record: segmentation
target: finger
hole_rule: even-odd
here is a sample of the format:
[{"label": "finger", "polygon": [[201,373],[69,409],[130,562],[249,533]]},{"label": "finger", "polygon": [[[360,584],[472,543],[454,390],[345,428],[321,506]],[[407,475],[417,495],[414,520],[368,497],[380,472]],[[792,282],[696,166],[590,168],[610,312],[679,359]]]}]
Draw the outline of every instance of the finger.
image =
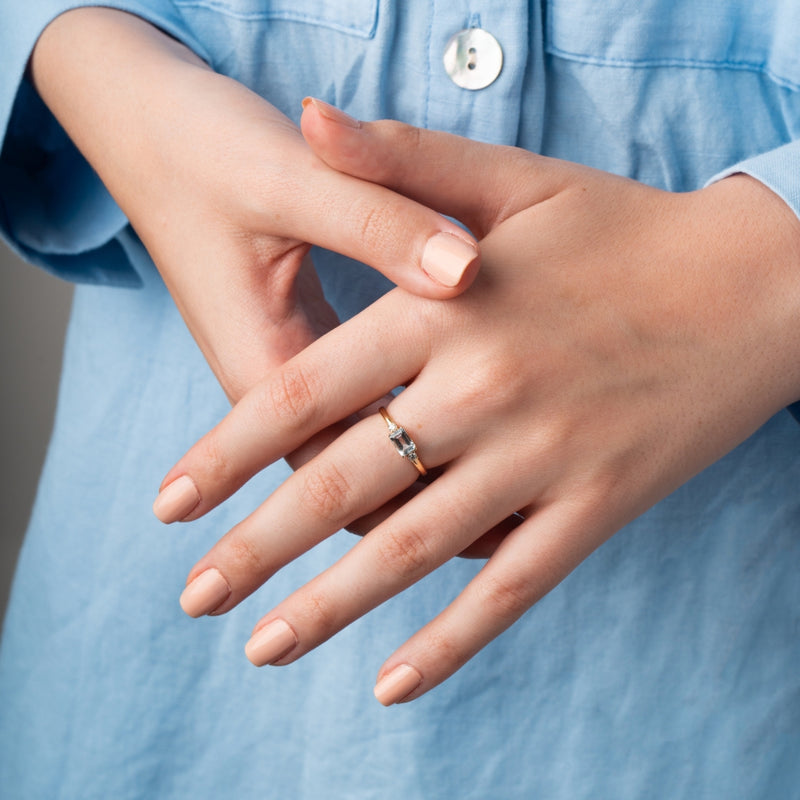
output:
[{"label": "finger", "polygon": [[315,153],[328,164],[338,170],[383,185],[462,221],[480,238],[505,219],[524,208],[554,195],[566,184],[565,174],[571,167],[517,148],[485,144],[438,131],[429,131],[394,121],[360,122],[351,119],[336,108],[317,100],[306,103],[301,122],[303,134]]},{"label": "finger", "polygon": [[540,599],[549,592],[604,540],[597,530],[586,536],[587,515],[575,515],[567,503],[552,505],[532,517],[507,536],[478,574],[446,609],[413,636],[386,661],[379,672],[375,688],[376,698],[385,705],[416,699],[448,678],[484,647],[515,622]]},{"label": "finger", "polygon": [[[335,564],[285,600],[260,622],[246,648],[247,655],[254,664],[285,664],[298,658],[376,606],[405,589],[457,554],[504,518],[518,488],[511,492],[496,472],[486,481],[480,458],[453,462],[443,475],[414,498],[401,510],[368,534]],[[286,638],[274,636],[275,632],[291,630],[294,640],[291,648],[284,649]],[[484,491],[490,493],[499,501],[490,505],[482,501]]]},{"label": "finger", "polygon": [[[254,512],[225,535],[191,571],[180,603],[190,616],[228,611],[283,567],[355,519],[375,510],[410,486],[420,475],[408,459],[400,458],[388,439],[387,425],[377,413],[354,425],[320,454],[293,474]],[[437,465],[452,458],[460,445],[441,436],[436,443],[423,442],[427,456]]]},{"label": "finger", "polygon": [[[391,313],[397,306],[390,303],[391,294],[379,300],[363,312],[322,337],[251,389],[218,425],[195,444],[165,477],[153,507],[154,514],[164,523],[198,518],[227,498],[257,472],[297,448],[331,425],[347,418],[397,386],[406,384],[420,369],[425,359],[427,346],[417,319]],[[361,364],[365,368],[342,373],[341,364]],[[391,346],[395,341],[403,341],[403,347]],[[392,325],[384,323],[387,313]]]},{"label": "finger", "polygon": [[350,419],[330,426],[302,444],[292,452],[285,456],[286,463],[294,470],[298,469],[320,453],[337,439],[350,427],[358,421],[378,412],[378,408],[388,406],[394,398],[392,394],[385,394],[377,401],[362,409]]},{"label": "finger", "polygon": [[276,196],[280,196],[280,213],[265,221],[264,233],[319,245],[372,266],[398,285],[416,295],[438,299],[446,299],[458,295],[472,282],[479,268],[479,248],[473,236],[455,223],[430,208],[386,188],[335,170],[325,164],[311,152],[298,134],[296,143],[287,137],[290,156],[299,161],[298,168],[287,168],[282,162],[267,173],[268,179],[263,199],[255,198],[257,206],[274,207]]},{"label": "finger", "polygon": [[[429,471],[428,479],[419,480],[402,493],[394,497],[375,511],[354,520],[346,525],[346,530],[359,536],[363,536],[376,527],[405,505],[428,485],[433,479],[441,474],[438,470]],[[487,560],[495,551],[506,536],[524,521],[524,517],[519,514],[515,513],[503,520],[458,553],[459,558]]]},{"label": "finger", "polygon": [[[428,470],[426,477],[420,477],[410,486],[384,503],[378,508],[346,523],[345,530],[359,536],[363,536],[397,511],[426,486],[442,474],[442,468],[431,466],[432,462],[426,457]],[[507,535],[524,521],[524,517],[516,512],[505,519],[459,553],[459,557],[471,559],[488,559]],[[331,425],[285,458],[294,471],[298,469],[320,453],[339,438],[354,422]],[[377,414],[379,408],[389,406],[394,398],[390,395],[386,395],[357,415],[360,420],[372,414]]]}]

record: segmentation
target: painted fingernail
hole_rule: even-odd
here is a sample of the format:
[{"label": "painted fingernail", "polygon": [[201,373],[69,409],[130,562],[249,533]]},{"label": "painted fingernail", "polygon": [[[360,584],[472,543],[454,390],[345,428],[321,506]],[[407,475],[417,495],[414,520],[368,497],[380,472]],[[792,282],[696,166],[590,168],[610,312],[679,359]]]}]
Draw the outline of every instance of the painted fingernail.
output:
[{"label": "painted fingernail", "polygon": [[433,280],[447,287],[452,287],[458,284],[467,268],[478,256],[477,248],[468,241],[450,233],[441,232],[431,237],[426,244],[423,252],[421,264],[422,268]]},{"label": "painted fingernail", "polygon": [[352,128],[357,129],[361,128],[361,122],[347,114],[340,109],[316,98],[306,97],[302,102],[303,109],[307,108],[309,104],[313,105],[322,116],[331,121]]},{"label": "painted fingernail", "polygon": [[224,576],[215,568],[209,568],[200,574],[186,586],[180,597],[180,604],[185,613],[192,617],[199,617],[210,613],[217,609],[229,596],[231,592],[231,588]]},{"label": "painted fingernail", "polygon": [[192,479],[187,475],[183,475],[165,487],[159,494],[153,504],[153,512],[159,520],[165,523],[171,523],[183,519],[196,507],[200,500],[200,494]]},{"label": "painted fingernail", "polygon": [[406,697],[422,683],[422,675],[411,665],[403,664],[396,667],[378,681],[374,689],[374,694],[377,700],[385,706],[393,705]]},{"label": "painted fingernail", "polygon": [[259,666],[273,663],[289,653],[297,645],[298,640],[292,628],[282,619],[278,619],[271,622],[256,632],[245,646],[245,652],[248,658],[254,665]]}]

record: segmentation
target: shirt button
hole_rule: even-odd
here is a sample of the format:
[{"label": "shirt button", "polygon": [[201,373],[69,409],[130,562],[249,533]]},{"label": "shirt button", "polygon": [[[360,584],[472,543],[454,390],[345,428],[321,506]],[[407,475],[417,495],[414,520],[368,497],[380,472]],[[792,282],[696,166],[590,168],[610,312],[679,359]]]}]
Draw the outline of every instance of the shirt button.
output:
[{"label": "shirt button", "polygon": [[446,45],[443,60],[446,72],[455,84],[465,89],[476,90],[484,88],[493,83],[501,72],[503,61],[503,51],[497,39],[485,30],[478,28],[468,28],[453,35]]}]

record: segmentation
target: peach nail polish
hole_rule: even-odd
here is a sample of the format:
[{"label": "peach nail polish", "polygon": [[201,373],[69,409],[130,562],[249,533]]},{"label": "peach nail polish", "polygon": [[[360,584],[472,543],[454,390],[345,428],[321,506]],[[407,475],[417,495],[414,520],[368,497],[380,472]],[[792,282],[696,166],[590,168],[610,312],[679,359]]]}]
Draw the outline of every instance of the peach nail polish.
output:
[{"label": "peach nail polish", "polygon": [[440,232],[429,239],[424,249],[421,264],[423,270],[435,281],[447,287],[452,287],[458,284],[467,268],[479,256],[476,247],[466,240],[450,233]]},{"label": "peach nail polish", "polygon": [[308,97],[301,102],[304,109],[310,104],[313,105],[322,116],[331,121],[351,128],[358,129],[361,127],[361,122],[347,114],[340,109],[316,98]]},{"label": "peach nail polish", "polygon": [[273,663],[289,653],[297,645],[298,640],[292,628],[282,619],[276,619],[257,631],[248,642],[245,647],[245,652],[248,658],[254,665],[259,666]]},{"label": "peach nail polish", "polygon": [[227,581],[221,573],[215,568],[209,568],[200,574],[187,585],[180,597],[180,604],[185,613],[194,618],[213,612],[230,596],[231,589]]},{"label": "peach nail polish", "polygon": [[402,664],[393,669],[379,680],[374,689],[375,698],[386,707],[402,700],[421,684],[422,676],[413,666]]},{"label": "peach nail polish", "polygon": [[159,494],[153,504],[153,512],[159,520],[165,523],[171,523],[183,519],[196,507],[200,500],[200,495],[192,479],[187,475],[183,475],[166,486]]}]

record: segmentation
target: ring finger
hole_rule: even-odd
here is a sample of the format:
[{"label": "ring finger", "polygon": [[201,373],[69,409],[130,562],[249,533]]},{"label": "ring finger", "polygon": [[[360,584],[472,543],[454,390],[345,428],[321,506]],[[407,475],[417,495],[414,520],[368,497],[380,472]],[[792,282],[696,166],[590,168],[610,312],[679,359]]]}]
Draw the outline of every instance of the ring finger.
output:
[{"label": "ring finger", "polygon": [[[444,474],[363,538],[337,562],[291,595],[261,620],[246,648],[247,657],[256,665],[289,663],[312,649],[364,614],[405,589],[453,557],[504,519],[525,495],[525,488],[499,476],[499,471],[486,473],[485,458],[465,457],[449,465]],[[484,501],[487,493],[497,501],[489,504]]]},{"label": "ring finger", "polygon": [[[313,459],[294,473],[254,512],[225,535],[192,569],[180,603],[189,616],[224,613],[251,593],[282,567],[349,523],[376,510],[411,486],[421,474],[409,458],[398,458],[398,453],[387,440],[390,430],[380,415],[374,414],[351,427]],[[422,442],[427,466],[436,467],[458,456],[461,444],[452,436],[434,443]]]}]

